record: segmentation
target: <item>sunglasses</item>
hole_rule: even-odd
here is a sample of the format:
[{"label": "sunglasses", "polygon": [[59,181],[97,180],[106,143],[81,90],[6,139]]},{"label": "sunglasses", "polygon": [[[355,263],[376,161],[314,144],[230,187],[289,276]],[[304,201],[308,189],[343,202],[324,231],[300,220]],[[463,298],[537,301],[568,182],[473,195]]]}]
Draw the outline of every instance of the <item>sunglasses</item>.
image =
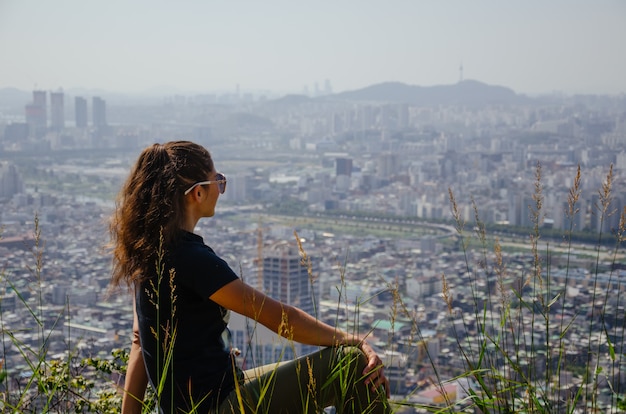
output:
[{"label": "sunglasses", "polygon": [[214,183],[218,183],[218,189],[220,194],[224,194],[226,188],[227,180],[224,174],[217,172],[214,180],[204,181],[198,182],[194,184],[184,192],[184,196],[188,194],[196,187],[200,185],[206,185]]}]

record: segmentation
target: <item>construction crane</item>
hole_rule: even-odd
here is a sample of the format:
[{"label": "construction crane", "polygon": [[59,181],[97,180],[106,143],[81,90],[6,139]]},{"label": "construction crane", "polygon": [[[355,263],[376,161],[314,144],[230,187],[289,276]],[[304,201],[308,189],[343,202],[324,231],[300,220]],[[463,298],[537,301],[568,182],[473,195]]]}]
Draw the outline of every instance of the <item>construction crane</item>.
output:
[{"label": "construction crane", "polygon": [[263,283],[263,229],[259,219],[259,224],[256,231],[257,235],[257,285],[258,290],[262,291],[264,290]]},{"label": "construction crane", "polygon": [[245,230],[240,233],[245,234],[256,234],[256,248],[257,252],[256,256],[252,262],[256,265],[257,271],[257,281],[256,286],[258,290],[264,291],[263,278],[263,264],[264,256],[263,258],[264,240],[264,232],[267,228],[263,227],[261,219],[259,219],[257,225],[256,229]]}]

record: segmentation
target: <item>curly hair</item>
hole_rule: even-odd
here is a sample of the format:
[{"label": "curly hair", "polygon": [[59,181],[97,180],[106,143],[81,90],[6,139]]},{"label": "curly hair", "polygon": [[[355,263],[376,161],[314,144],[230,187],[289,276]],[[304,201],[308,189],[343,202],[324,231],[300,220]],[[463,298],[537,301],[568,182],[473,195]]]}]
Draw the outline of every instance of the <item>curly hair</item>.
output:
[{"label": "curly hair", "polygon": [[173,141],[162,144],[155,144],[144,149],[132,169],[117,197],[115,211],[111,218],[109,226],[113,256],[113,268],[111,282],[112,287],[123,285],[132,287],[155,271],[158,251],[167,252],[175,243],[185,220],[184,190],[197,182],[205,180],[215,168],[209,151],[200,145],[189,141]]}]

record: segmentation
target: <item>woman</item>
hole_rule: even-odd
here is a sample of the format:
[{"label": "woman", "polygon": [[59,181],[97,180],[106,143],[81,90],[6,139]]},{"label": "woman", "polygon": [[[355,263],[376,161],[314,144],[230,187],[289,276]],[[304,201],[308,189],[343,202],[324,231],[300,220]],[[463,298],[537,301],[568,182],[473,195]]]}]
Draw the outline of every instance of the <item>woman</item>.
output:
[{"label": "woman", "polygon": [[[162,412],[273,413],[318,412],[321,408],[332,405],[344,412],[390,412],[386,401],[389,387],[380,358],[362,336],[352,335],[325,324],[297,308],[275,300],[245,284],[220,257],[193,232],[200,218],[213,216],[218,198],[226,189],[226,177],[216,171],[210,153],[200,145],[185,140],[151,145],[141,153],[118,197],[116,210],[110,224],[114,256],[112,286],[127,285],[134,291],[134,334],[127,370],[122,413],[141,412],[144,393],[149,381],[156,392]],[[262,324],[277,333],[301,343],[328,347],[316,353],[275,366],[257,377],[250,371],[242,372],[235,364],[233,355],[223,340],[229,310],[237,312]]]}]

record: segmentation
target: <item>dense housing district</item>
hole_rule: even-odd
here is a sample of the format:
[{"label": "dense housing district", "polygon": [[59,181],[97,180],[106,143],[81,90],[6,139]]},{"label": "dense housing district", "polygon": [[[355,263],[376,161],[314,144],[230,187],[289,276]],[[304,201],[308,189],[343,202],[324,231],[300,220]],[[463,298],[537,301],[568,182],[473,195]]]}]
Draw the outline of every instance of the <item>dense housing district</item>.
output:
[{"label": "dense housing district", "polygon": [[[170,97],[157,101],[36,91],[13,106],[6,104],[0,116],[0,257],[2,329],[13,333],[13,340],[36,349],[43,343],[50,358],[67,358],[67,354],[108,356],[113,348],[129,348],[132,319],[131,299],[127,292],[106,293],[110,274],[107,221],[117,191],[139,149],[154,142],[188,138],[207,146],[228,179],[228,190],[220,199],[216,216],[200,223],[197,232],[247,280],[271,294],[345,329],[368,333],[385,358],[395,399],[430,404],[444,403],[441,387],[433,391],[432,383],[443,380],[448,398],[463,400],[472,381],[451,381],[468,370],[467,360],[485,338],[497,337],[508,304],[535,303],[519,310],[503,343],[505,352],[530,348],[515,358],[539,379],[557,363],[555,402],[584,387],[585,366],[601,367],[600,392],[608,406],[614,393],[625,394],[626,361],[610,357],[610,348],[624,356],[624,289],[626,266],[621,238],[626,200],[626,98],[622,96],[520,96],[507,89],[466,80],[446,87],[417,90],[405,85],[384,84],[349,93],[278,97],[233,93]],[[229,323],[243,366],[266,363],[309,351],[310,347],[295,346],[235,315]],[[18,347],[5,336],[1,359],[15,386],[30,373]],[[461,356],[458,344],[468,344],[468,354]],[[495,357],[490,363],[505,366],[507,362]]]}]

